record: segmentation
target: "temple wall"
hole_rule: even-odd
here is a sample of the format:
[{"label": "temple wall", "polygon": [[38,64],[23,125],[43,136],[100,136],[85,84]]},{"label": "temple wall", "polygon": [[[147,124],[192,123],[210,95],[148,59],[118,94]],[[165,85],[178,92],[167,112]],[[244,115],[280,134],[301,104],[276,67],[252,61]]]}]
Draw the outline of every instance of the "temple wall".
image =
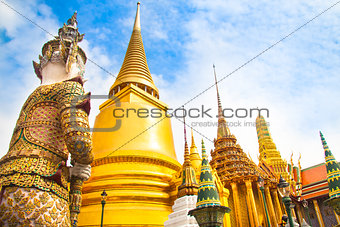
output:
[{"label": "temple wall", "polygon": [[334,226],[338,223],[337,222],[334,212],[332,208],[324,204],[324,201],[328,198],[326,197],[318,199],[318,201],[319,207],[322,215],[325,226]]}]

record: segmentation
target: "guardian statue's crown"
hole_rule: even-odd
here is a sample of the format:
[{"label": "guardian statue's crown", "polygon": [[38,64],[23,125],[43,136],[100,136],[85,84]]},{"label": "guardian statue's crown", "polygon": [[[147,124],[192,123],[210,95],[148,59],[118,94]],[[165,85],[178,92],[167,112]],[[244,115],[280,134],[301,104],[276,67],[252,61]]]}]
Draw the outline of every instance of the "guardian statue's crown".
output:
[{"label": "guardian statue's crown", "polygon": [[87,60],[86,56],[84,52],[77,44],[83,40],[84,34],[80,34],[78,30],[77,13],[76,11],[70,19],[69,18],[66,25],[65,22],[63,26],[58,31],[58,36],[44,44],[42,51],[42,57],[40,54],[39,57],[40,63],[33,61],[35,72],[38,78],[42,79],[42,75],[41,72],[48,62],[54,63],[61,62],[66,65],[66,72],[70,72],[71,66],[73,63],[77,63],[80,70],[80,75],[83,76],[84,72],[84,66]]}]

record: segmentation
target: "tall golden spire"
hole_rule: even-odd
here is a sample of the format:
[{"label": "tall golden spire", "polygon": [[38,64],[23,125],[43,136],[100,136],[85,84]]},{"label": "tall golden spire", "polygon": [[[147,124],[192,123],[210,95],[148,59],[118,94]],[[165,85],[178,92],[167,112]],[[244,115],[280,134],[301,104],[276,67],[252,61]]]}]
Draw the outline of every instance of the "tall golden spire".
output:
[{"label": "tall golden spire", "polygon": [[186,130],[185,117],[183,118],[184,120],[184,134],[185,146],[184,161],[184,165],[188,165],[191,164],[190,160],[190,156],[188,146],[186,134]]},{"label": "tall golden spire", "polygon": [[197,194],[198,186],[197,182],[196,181],[196,175],[190,160],[190,156],[187,141],[186,132],[185,121],[185,117],[184,119],[184,132],[185,144],[184,161],[182,169],[182,183],[178,188],[178,198],[181,197],[188,195],[193,195]]},{"label": "tall golden spire", "polygon": [[191,127],[191,147],[196,147],[193,135],[193,131]]},{"label": "tall golden spire", "polygon": [[222,107],[220,99],[218,87],[217,82],[215,67],[215,65],[213,65],[215,81],[216,89],[217,93],[218,107],[218,126],[217,139],[223,137],[227,137],[225,136],[231,135],[230,131],[228,127],[224,117],[223,114]]},{"label": "tall golden spire", "polygon": [[201,164],[202,160],[200,156],[197,148],[195,144],[193,133],[193,131],[191,128],[191,140],[190,155],[190,159],[191,163],[195,170],[198,178],[199,176],[200,171],[201,167]]},{"label": "tall golden spire", "polygon": [[110,89],[110,96],[117,93],[126,86],[131,83],[146,91],[147,93],[151,94],[157,98],[159,98],[158,90],[153,81],[147,62],[145,53],[141,34],[140,17],[140,4],[138,1],[137,6],[137,10],[133,30],[123,64],[115,82]]}]

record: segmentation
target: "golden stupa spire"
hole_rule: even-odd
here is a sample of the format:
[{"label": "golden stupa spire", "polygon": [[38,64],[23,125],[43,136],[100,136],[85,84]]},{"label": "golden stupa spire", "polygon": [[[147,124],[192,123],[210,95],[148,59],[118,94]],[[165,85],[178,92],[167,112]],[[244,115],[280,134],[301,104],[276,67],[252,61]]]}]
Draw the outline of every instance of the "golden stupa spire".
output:
[{"label": "golden stupa spire", "polygon": [[184,132],[185,146],[184,161],[184,165],[188,165],[190,164],[191,166],[190,157],[188,146],[186,132],[185,117],[183,118],[184,120]]},{"label": "golden stupa spire", "polygon": [[188,195],[193,195],[197,194],[198,186],[196,179],[195,171],[192,165],[190,160],[190,156],[188,147],[186,134],[185,117],[184,118],[184,134],[185,144],[184,161],[182,169],[182,183],[178,188],[178,198]]},{"label": "golden stupa spire", "polygon": [[193,135],[193,131],[191,127],[191,147],[196,147]]},{"label": "golden stupa spire", "polygon": [[137,2],[137,9],[134,25],[133,30],[137,30],[141,31],[140,18],[140,2]]},{"label": "golden stupa spire", "polygon": [[201,165],[202,160],[199,153],[197,148],[195,144],[193,133],[193,131],[191,128],[191,140],[190,155],[190,159],[191,163],[195,170],[197,175],[198,178],[199,176]]},{"label": "golden stupa spire", "polygon": [[221,104],[219,92],[217,82],[216,72],[215,69],[215,65],[213,65],[215,81],[216,89],[217,93],[218,109],[218,129],[217,138],[225,137],[231,134],[224,117],[223,114],[222,106]]},{"label": "golden stupa spire", "polygon": [[132,84],[138,87],[157,98],[159,98],[158,90],[154,83],[148,66],[143,44],[141,33],[140,18],[140,4],[138,1],[137,6],[137,10],[133,30],[123,64],[115,82],[110,89],[110,95],[116,94],[125,87],[130,84]]}]

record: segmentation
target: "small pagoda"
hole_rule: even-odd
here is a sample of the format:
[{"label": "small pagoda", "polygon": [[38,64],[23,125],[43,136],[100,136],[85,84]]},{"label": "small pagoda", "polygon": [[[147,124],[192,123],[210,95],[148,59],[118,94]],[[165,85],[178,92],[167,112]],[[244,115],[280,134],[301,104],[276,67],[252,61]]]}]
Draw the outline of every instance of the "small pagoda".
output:
[{"label": "small pagoda", "polygon": [[196,209],[191,210],[188,214],[195,217],[197,222],[200,227],[223,227],[223,220],[225,213],[229,213],[231,209],[227,207],[221,205],[219,198],[219,195],[217,191],[211,169],[210,167],[203,140],[202,141],[202,160],[200,177],[196,207]]},{"label": "small pagoda", "polygon": [[338,162],[337,162],[329,148],[323,135],[320,130],[320,135],[325,153],[325,157],[327,173],[327,178],[329,189],[329,199],[325,201],[325,203],[333,208],[337,215],[340,215],[340,167]]}]

